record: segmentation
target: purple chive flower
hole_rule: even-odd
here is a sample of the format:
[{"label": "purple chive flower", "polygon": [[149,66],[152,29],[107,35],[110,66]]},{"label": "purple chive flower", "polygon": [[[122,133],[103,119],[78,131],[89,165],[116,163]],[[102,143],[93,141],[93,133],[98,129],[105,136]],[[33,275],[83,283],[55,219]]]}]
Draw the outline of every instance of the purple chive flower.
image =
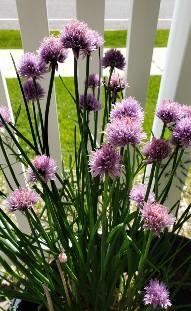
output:
[{"label": "purple chive flower", "polygon": [[120,176],[121,172],[122,165],[120,163],[121,158],[117,151],[111,146],[107,145],[102,145],[101,149],[93,151],[91,155],[91,157],[89,161],[90,170],[93,177],[100,176],[101,181],[102,180],[105,173],[107,174],[113,179]]},{"label": "purple chive flower", "polygon": [[[144,203],[145,196],[146,194],[147,188],[144,184],[140,184],[135,187],[131,189],[129,197],[130,197],[130,200],[136,202],[137,208],[140,209],[143,207]],[[154,202],[155,200],[155,195],[152,191],[149,195],[147,202],[150,203]]]},{"label": "purple chive flower", "polygon": [[180,107],[180,118],[185,117],[191,117],[191,106],[188,106],[184,105]]},{"label": "purple chive flower", "polygon": [[[52,158],[45,155],[37,155],[32,162],[33,165],[38,172],[41,176],[44,181],[47,182],[50,180],[54,180],[57,168],[55,160],[52,159]],[[35,182],[39,179],[38,178],[32,168],[29,168],[27,172],[28,174],[28,181],[31,182]]]},{"label": "purple chive flower", "polygon": [[172,143],[179,143],[179,144],[182,148],[186,148],[190,146],[191,144],[191,118],[187,116],[187,117],[180,119],[176,124],[173,129],[172,138]]},{"label": "purple chive flower", "polygon": [[[28,80],[23,83],[23,88],[24,94],[26,98],[27,102],[32,101],[36,101],[35,89],[33,80]],[[37,94],[39,99],[43,99],[43,96],[44,98],[46,92],[45,91],[38,82],[36,82],[36,86]]]},{"label": "purple chive flower", "polygon": [[64,48],[70,48],[73,50],[74,56],[77,60],[79,57],[80,51],[84,57],[91,54],[91,52],[97,49],[102,45],[104,41],[102,37],[99,33],[95,31],[90,29],[86,23],[73,19],[73,20],[65,25],[64,28],[61,33],[59,38]]},{"label": "purple chive flower", "polygon": [[44,38],[39,48],[38,53],[38,54],[43,61],[47,64],[49,63],[53,63],[57,65],[58,61],[60,63],[63,63],[66,59],[68,55],[68,50],[64,48],[63,47],[61,42],[59,38],[54,37],[54,35],[52,35],[49,37]]},{"label": "purple chive flower", "polygon": [[[119,98],[119,97],[118,93],[122,91],[123,90],[128,87],[127,79],[125,77],[121,76],[118,75],[120,74],[113,74],[111,77],[109,87],[112,92],[112,97],[115,98]],[[105,79],[104,84],[108,89],[108,80],[106,80]]]},{"label": "purple chive flower", "polygon": [[[11,117],[10,112],[8,108],[4,106],[0,106],[0,114],[2,118],[3,118],[6,123],[12,122],[11,121]],[[1,119],[0,120],[0,128],[3,127],[3,123]]]},{"label": "purple chive flower", "polygon": [[[88,112],[93,111],[97,111],[101,110],[102,107],[100,102],[91,94],[87,94],[86,101],[86,109]],[[82,95],[84,94],[80,95],[80,101],[79,99],[80,108],[83,109],[84,103],[84,95]]]},{"label": "purple chive flower", "polygon": [[175,221],[175,217],[174,217],[170,214],[168,214],[168,211],[166,207],[160,204],[156,203],[144,203],[143,209],[141,211],[141,215],[144,222],[144,229],[147,230],[152,230],[154,234],[155,235],[159,237],[160,236],[160,232],[164,230],[165,226],[166,227],[172,226]]},{"label": "purple chive flower", "polygon": [[128,98],[122,100],[121,103],[117,102],[115,103],[114,108],[111,112],[110,115],[110,119],[111,121],[115,119],[121,119],[125,117],[130,117],[139,119],[142,123],[144,115],[143,110],[139,102],[137,101],[132,97],[128,97]]},{"label": "purple chive flower", "polygon": [[36,55],[33,53],[26,53],[21,57],[18,68],[18,72],[22,78],[26,78],[28,79],[32,77],[33,78],[41,78],[46,72],[47,71],[45,62],[41,59],[40,59],[38,55]]},{"label": "purple chive flower", "polygon": [[144,302],[145,305],[150,304],[151,304],[154,309],[158,307],[161,307],[167,309],[169,305],[170,306],[172,305],[169,299],[169,292],[166,287],[166,286],[163,282],[159,282],[156,278],[155,280],[151,279],[149,283],[149,285],[145,286]]},{"label": "purple chive flower", "polygon": [[112,122],[108,124],[105,130],[106,135],[108,136],[107,140],[109,144],[115,147],[123,147],[129,144],[140,144],[142,139],[146,138],[146,134],[141,132],[142,131],[142,127],[141,123],[138,119],[134,118],[129,118],[125,118],[112,120]]},{"label": "purple chive flower", "polygon": [[88,87],[93,89],[94,88],[98,87],[98,85],[99,87],[101,83],[100,82],[100,78],[98,74],[92,73],[94,74],[90,74],[88,80]]},{"label": "purple chive flower", "polygon": [[25,211],[28,209],[32,208],[32,207],[40,198],[40,196],[34,191],[26,187],[22,188],[19,188],[15,190],[11,193],[9,197],[6,201],[6,203],[9,209],[9,211],[13,212],[17,210],[24,211]]},{"label": "purple chive flower", "polygon": [[166,125],[172,122],[176,122],[179,119],[180,115],[179,111],[181,106],[180,105],[179,103],[171,101],[172,100],[163,100],[161,104],[156,108],[156,116],[161,119],[164,123]]},{"label": "purple chive flower", "polygon": [[125,65],[126,64],[125,59],[123,55],[120,50],[115,49],[111,49],[107,51],[102,59],[102,67],[105,68],[109,67],[114,68],[116,68],[122,70],[124,69]]},{"label": "purple chive flower", "polygon": [[154,136],[151,141],[152,142],[147,142],[143,148],[142,149],[142,154],[146,156],[147,158],[148,159],[144,160],[144,163],[149,164],[154,162],[158,162],[159,163],[164,159],[170,155],[172,151],[172,149],[168,141],[166,141],[163,139],[156,139]]}]

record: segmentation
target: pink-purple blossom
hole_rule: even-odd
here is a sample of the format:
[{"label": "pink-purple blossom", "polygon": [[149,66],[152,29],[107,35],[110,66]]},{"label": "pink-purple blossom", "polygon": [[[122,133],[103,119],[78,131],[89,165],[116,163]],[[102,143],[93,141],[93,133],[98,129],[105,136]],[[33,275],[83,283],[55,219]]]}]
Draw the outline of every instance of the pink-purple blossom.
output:
[{"label": "pink-purple blossom", "polygon": [[139,102],[135,100],[136,99],[130,96],[130,97],[123,99],[120,104],[120,102],[116,102],[113,106],[114,107],[110,114],[110,118],[111,122],[113,119],[121,119],[125,117],[137,118],[138,119],[141,121],[143,121],[144,115],[143,110]]},{"label": "pink-purple blossom", "polygon": [[141,121],[135,118],[130,118],[126,117],[126,118],[117,119],[113,119],[111,123],[108,123],[106,129],[105,128],[105,133],[107,136],[107,142],[111,145],[115,147],[123,147],[129,144],[140,144],[142,140],[142,139],[146,138],[146,134],[142,132],[142,126]]},{"label": "pink-purple blossom", "polygon": [[121,158],[119,154],[112,146],[105,144],[106,145],[102,145],[101,149],[93,151],[90,157],[89,164],[91,173],[93,177],[100,176],[101,181],[105,175],[103,174],[107,174],[113,179],[120,176],[121,172],[122,166],[120,163]]},{"label": "pink-purple blossom", "polygon": [[64,48],[63,47],[61,42],[59,38],[54,37],[54,35],[52,35],[49,37],[44,38],[39,48],[38,53],[38,54],[43,61],[47,64],[49,63],[57,65],[58,61],[60,63],[63,63],[66,59],[68,55],[68,50]]},{"label": "pink-purple blossom", "polygon": [[109,50],[105,52],[104,56],[101,63],[103,68],[111,67],[112,68],[116,68],[122,70],[124,69],[126,62],[125,63],[125,58],[121,52],[120,50],[116,49],[112,48],[114,49],[109,49]]},{"label": "pink-purple blossom", "polygon": [[179,143],[179,146],[183,148],[186,148],[190,146],[191,144],[191,117],[187,116],[180,119],[173,128],[172,137],[172,143]]},{"label": "pink-purple blossom", "polygon": [[88,87],[93,89],[94,88],[98,87],[99,85],[100,87],[101,81],[100,83],[100,78],[98,74],[92,73],[94,74],[90,74],[88,80]]},{"label": "pink-purple blossom", "polygon": [[[47,182],[50,180],[54,180],[55,179],[56,169],[57,171],[56,161],[50,157],[45,155],[37,155],[32,162],[32,163],[34,167],[38,172],[44,181]],[[29,167],[27,172],[28,174],[28,181],[31,182],[36,182],[38,179],[35,172],[33,171],[31,167]]]},{"label": "pink-purple blossom", "polygon": [[23,188],[19,188],[13,191],[5,202],[9,209],[9,211],[13,212],[17,210],[21,211],[25,211],[32,208],[37,202],[40,198],[40,196],[34,191],[29,188],[25,187]]},{"label": "pink-purple blossom", "polygon": [[[89,94],[91,93],[87,94],[86,101],[86,109],[88,112],[93,111],[97,111],[101,110],[102,107],[100,102],[91,94]],[[81,96],[80,94],[79,104],[81,109],[83,109],[84,105],[84,94],[82,94]]]},{"label": "pink-purple blossom", "polygon": [[60,36],[59,38],[64,48],[70,48],[73,50],[74,56],[77,60],[79,57],[80,52],[84,57],[91,54],[91,52],[97,49],[102,45],[104,41],[102,37],[97,31],[93,30],[90,29],[87,24],[81,21],[74,19],[72,21],[66,24],[61,32]]},{"label": "pink-purple blossom", "polygon": [[[138,185],[132,188],[129,196],[131,201],[136,202],[136,205],[138,209],[141,209],[143,207],[146,194],[147,188],[144,184],[138,184]],[[155,196],[154,192],[151,192],[148,197],[147,202],[150,203],[155,201]]]},{"label": "pink-purple blossom", "polygon": [[[2,118],[3,118],[5,123],[9,123],[11,121],[11,117],[9,109],[5,106],[0,106],[0,114]],[[0,128],[3,127],[3,123],[1,119],[0,120]]]},{"label": "pink-purple blossom", "polygon": [[36,55],[33,53],[27,53],[23,54],[19,62],[18,71],[18,72],[22,78],[27,78],[25,79],[34,78],[41,78],[47,71],[46,67],[46,63],[37,55]]},{"label": "pink-purple blossom", "polygon": [[44,98],[46,92],[45,91],[41,85],[37,82],[36,83],[36,91],[35,93],[35,88],[33,80],[27,80],[22,84],[25,97],[27,101],[36,101],[36,92],[39,99],[43,99],[43,96]]},{"label": "pink-purple blossom", "polygon": [[171,146],[170,146],[169,142],[163,139],[158,139],[154,137],[153,137],[151,141],[146,143],[142,149],[142,154],[147,158],[143,161],[147,164],[149,164],[155,162],[161,163],[160,162],[171,154],[172,150]]},{"label": "pink-purple blossom", "polygon": [[123,76],[118,75],[120,74],[112,74],[110,81],[110,84],[108,80],[109,79],[105,79],[104,84],[107,89],[108,87],[108,82],[109,84],[109,89],[110,89],[112,93],[112,97],[115,98],[119,98],[119,97],[118,93],[127,88],[128,86],[127,79]]},{"label": "pink-purple blossom", "polygon": [[166,125],[170,123],[175,122],[180,118],[180,109],[181,105],[179,103],[171,101],[172,100],[165,100],[167,99],[163,100],[161,104],[156,108],[156,116],[161,119],[164,123]]},{"label": "pink-purple blossom", "polygon": [[161,307],[166,309],[170,306],[172,305],[169,298],[169,294],[170,294],[166,286],[163,282],[159,282],[156,278],[155,280],[151,279],[149,283],[150,284],[144,287],[145,291],[143,300],[145,305],[150,304],[154,309],[158,307]]},{"label": "pink-purple blossom", "polygon": [[175,217],[170,214],[168,214],[168,211],[166,207],[158,203],[144,203],[143,209],[139,210],[141,211],[141,215],[144,222],[144,229],[147,230],[152,230],[155,236],[160,236],[160,232],[161,232],[167,227],[172,226],[175,221]]}]

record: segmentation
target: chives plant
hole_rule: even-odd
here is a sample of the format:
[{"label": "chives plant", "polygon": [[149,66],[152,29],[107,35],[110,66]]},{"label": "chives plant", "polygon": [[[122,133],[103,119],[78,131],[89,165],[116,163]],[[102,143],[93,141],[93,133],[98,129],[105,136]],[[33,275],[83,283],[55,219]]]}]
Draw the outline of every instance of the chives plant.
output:
[{"label": "chives plant", "polygon": [[[142,128],[144,117],[144,113],[139,102],[133,97],[124,98],[122,91],[128,87],[127,80],[115,73],[115,68],[124,69],[125,59],[118,49],[110,49],[100,61],[100,66],[110,69],[109,77],[100,77],[100,73],[89,73],[89,65],[96,51],[100,54],[99,50],[104,41],[98,32],[90,29],[86,23],[76,20],[66,24],[58,37],[51,36],[42,40],[37,54],[25,52],[16,71],[30,127],[32,140],[28,140],[11,120],[9,110],[3,106],[0,107],[0,147],[6,161],[6,166],[0,166],[11,191],[10,195],[0,192],[8,211],[22,213],[27,220],[30,227],[30,234],[23,233],[7,215],[1,207],[0,212],[0,249],[1,279],[9,285],[1,286],[0,293],[2,297],[15,298],[34,303],[34,310],[75,310],[82,311],[137,310],[166,309],[189,308],[189,302],[177,302],[177,298],[184,289],[190,292],[190,253],[181,260],[179,256],[189,244],[189,240],[180,237],[179,233],[183,225],[190,217],[188,205],[180,219],[176,218],[179,207],[179,201],[173,206],[166,206],[167,197],[173,195],[171,190],[176,172],[186,148],[191,145],[191,108],[169,100],[164,100],[156,110],[157,116],[163,121],[164,125],[160,139],[153,137],[149,143]],[[74,158],[69,171],[57,166],[56,162],[50,154],[48,124],[52,121],[49,111],[55,72],[60,63],[64,62],[68,54],[68,49],[72,49],[74,56],[74,95],[66,87],[62,78],[63,87],[69,92],[75,108],[78,122],[74,132]],[[26,186],[22,188],[9,159],[10,154],[25,167]],[[78,83],[78,62],[81,57],[86,64],[86,74],[83,94],[79,94]],[[51,71],[49,88],[46,94],[39,83],[47,71]],[[14,189],[6,174],[8,168],[16,186]],[[42,113],[40,100],[46,95],[46,105]],[[33,151],[34,157],[29,158],[25,149],[24,145]],[[103,109],[101,127],[98,123],[98,112]],[[145,172],[149,164],[152,169],[148,180]],[[164,139],[165,131],[170,129],[171,135],[168,140]],[[75,142],[77,130],[80,136],[80,143]],[[90,118],[94,121],[93,132],[90,126]],[[100,103],[103,92],[104,102]],[[161,182],[166,175],[166,183]],[[21,78],[26,79],[22,85]],[[19,151],[15,152],[14,144]],[[5,258],[9,258],[9,265]]]}]

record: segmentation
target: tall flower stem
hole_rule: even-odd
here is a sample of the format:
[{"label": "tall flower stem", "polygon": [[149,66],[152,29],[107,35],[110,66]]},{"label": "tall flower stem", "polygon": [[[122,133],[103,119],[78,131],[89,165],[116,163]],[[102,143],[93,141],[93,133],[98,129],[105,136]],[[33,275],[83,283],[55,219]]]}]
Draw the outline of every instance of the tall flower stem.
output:
[{"label": "tall flower stem", "polygon": [[104,190],[103,195],[103,199],[102,218],[102,228],[101,247],[101,276],[102,292],[102,304],[104,307],[105,295],[105,265],[106,251],[106,247],[107,229],[107,220],[106,215],[107,211],[108,199],[108,193],[109,175],[107,174],[105,174]]},{"label": "tall flower stem", "polygon": [[155,161],[152,165],[151,172],[149,177],[149,181],[147,187],[147,189],[144,201],[147,202],[149,195],[151,189],[154,176],[156,164]]},{"label": "tall flower stem", "polygon": [[49,150],[48,137],[48,128],[49,112],[51,100],[51,98],[53,87],[54,79],[56,64],[52,63],[52,68],[50,80],[48,93],[47,98],[45,114],[44,127],[44,146],[46,151],[46,155],[49,156],[50,154]]}]

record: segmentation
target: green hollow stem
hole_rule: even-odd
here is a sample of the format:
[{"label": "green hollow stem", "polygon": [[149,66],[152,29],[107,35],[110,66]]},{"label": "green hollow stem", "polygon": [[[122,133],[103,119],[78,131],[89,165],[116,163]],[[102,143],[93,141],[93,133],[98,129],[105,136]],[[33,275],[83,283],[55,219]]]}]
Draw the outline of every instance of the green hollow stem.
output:
[{"label": "green hollow stem", "polygon": [[104,189],[103,196],[103,200],[102,219],[102,228],[101,247],[101,280],[103,305],[104,305],[104,301],[105,285],[105,266],[106,250],[106,246],[107,228],[107,220],[106,216],[108,201],[108,190],[109,178],[108,174],[105,174]]},{"label": "green hollow stem", "polygon": [[51,101],[51,99],[53,87],[55,73],[56,65],[55,63],[52,63],[52,68],[50,80],[48,92],[46,106],[45,112],[44,127],[44,148],[46,151],[46,155],[49,156],[50,154],[49,150],[48,135],[48,129],[49,113]]},{"label": "green hollow stem", "polygon": [[155,172],[156,165],[155,161],[152,165],[151,171],[148,184],[147,187],[147,189],[144,201],[147,202],[151,188]]}]

